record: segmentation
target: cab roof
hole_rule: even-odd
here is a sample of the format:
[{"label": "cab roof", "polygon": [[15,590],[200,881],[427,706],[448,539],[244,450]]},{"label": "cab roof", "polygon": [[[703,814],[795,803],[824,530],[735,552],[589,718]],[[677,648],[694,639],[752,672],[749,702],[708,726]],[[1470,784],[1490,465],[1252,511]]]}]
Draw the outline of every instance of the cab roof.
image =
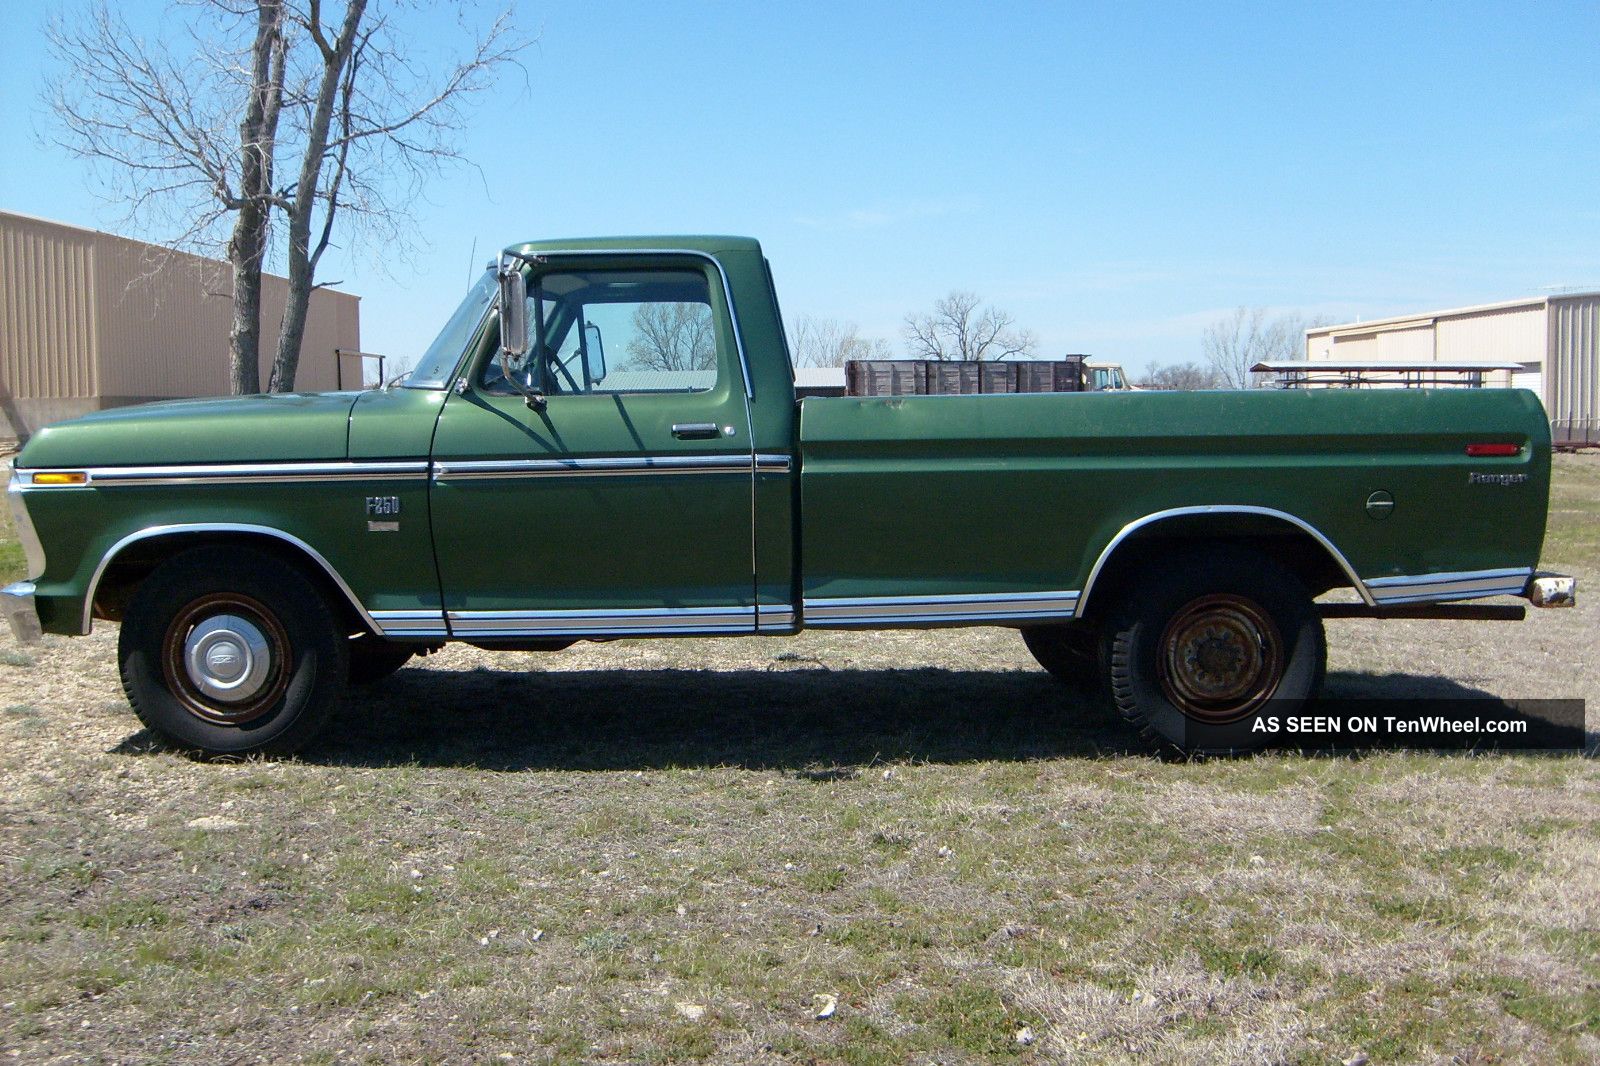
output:
[{"label": "cab roof", "polygon": [[727,235],[701,235],[614,236],[610,237],[534,240],[511,245],[505,250],[509,252],[548,253],[584,250],[649,251],[671,251],[678,250],[709,254],[732,252],[753,252],[760,255],[760,244],[755,238]]}]

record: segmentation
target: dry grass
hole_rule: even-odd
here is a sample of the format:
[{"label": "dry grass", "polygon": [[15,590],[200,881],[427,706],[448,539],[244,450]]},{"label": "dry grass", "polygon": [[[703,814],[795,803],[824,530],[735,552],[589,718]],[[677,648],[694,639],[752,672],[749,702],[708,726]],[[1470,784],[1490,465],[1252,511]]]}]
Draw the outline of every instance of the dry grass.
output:
[{"label": "dry grass", "polygon": [[[151,749],[116,687],[113,626],[86,638],[0,651],[0,1049],[26,1060],[482,1060],[794,1062],[1167,1061],[1324,1062],[1366,1053],[1373,1062],[1595,1061],[1600,1050],[1600,767],[1581,757],[1378,754],[1164,763],[1139,754],[1125,729],[1036,670],[1012,632],[992,630],[583,645],[549,657],[452,648],[355,699],[327,742],[297,761],[207,765]],[[1538,612],[1522,625],[1332,622],[1333,691],[1600,696],[1594,607],[1569,612]],[[1600,464],[1564,459],[1549,558],[1594,581]],[[816,1020],[817,994],[836,997],[834,1016]]]}]

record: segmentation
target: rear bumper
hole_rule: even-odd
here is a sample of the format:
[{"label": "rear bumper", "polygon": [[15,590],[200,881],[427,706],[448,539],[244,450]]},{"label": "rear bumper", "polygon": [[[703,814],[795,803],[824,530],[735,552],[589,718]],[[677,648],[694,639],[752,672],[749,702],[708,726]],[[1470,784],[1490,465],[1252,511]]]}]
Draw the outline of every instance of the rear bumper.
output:
[{"label": "rear bumper", "polygon": [[30,644],[38,642],[42,636],[42,628],[35,605],[35,586],[33,582],[19,582],[0,588],[0,609],[19,643]]},{"label": "rear bumper", "polygon": [[1548,573],[1538,573],[1529,580],[1522,595],[1535,607],[1548,608],[1563,608],[1575,606],[1577,581],[1575,577]]}]

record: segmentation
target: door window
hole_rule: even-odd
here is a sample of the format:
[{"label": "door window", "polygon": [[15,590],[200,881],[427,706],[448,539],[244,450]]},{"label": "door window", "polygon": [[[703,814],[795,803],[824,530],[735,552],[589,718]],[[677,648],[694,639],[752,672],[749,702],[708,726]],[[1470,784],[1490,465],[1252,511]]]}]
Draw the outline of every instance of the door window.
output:
[{"label": "door window", "polygon": [[534,323],[536,341],[525,359],[505,364],[497,356],[485,366],[482,384],[487,391],[513,391],[504,376],[509,370],[525,387],[551,396],[565,394],[681,393],[708,391],[716,383],[719,365],[716,323],[706,276],[694,270],[595,270],[551,272],[536,277],[530,289],[529,321]]}]

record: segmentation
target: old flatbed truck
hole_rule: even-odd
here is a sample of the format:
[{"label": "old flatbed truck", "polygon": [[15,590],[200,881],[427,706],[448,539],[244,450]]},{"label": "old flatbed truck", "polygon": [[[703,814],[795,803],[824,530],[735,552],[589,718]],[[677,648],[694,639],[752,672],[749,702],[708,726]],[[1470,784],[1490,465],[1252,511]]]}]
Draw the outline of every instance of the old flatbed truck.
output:
[{"label": "old flatbed truck", "polygon": [[[41,430],[18,455],[9,490],[31,575],[0,596],[18,636],[88,633],[95,618],[120,620],[120,677],[142,722],[177,746],[211,755],[298,749],[325,724],[349,681],[374,681],[446,640],[504,649],[558,649],[580,639],[792,634],[806,628],[1014,626],[1043,667],[1064,678],[1101,677],[1116,708],[1152,743],[1193,752],[1251,747],[1250,722],[1270,708],[1293,709],[1318,692],[1325,664],[1323,612],[1498,617],[1521,608],[1457,602],[1507,594],[1547,607],[1573,601],[1573,579],[1538,573],[1550,478],[1550,432],[1537,397],[1520,390],[962,395],[797,400],[770,269],[754,239],[699,237],[535,242],[510,247],[470,292],[402,385],[363,392],[174,401],[110,410]],[[1340,587],[1360,598],[1330,609],[1313,598]]]}]

